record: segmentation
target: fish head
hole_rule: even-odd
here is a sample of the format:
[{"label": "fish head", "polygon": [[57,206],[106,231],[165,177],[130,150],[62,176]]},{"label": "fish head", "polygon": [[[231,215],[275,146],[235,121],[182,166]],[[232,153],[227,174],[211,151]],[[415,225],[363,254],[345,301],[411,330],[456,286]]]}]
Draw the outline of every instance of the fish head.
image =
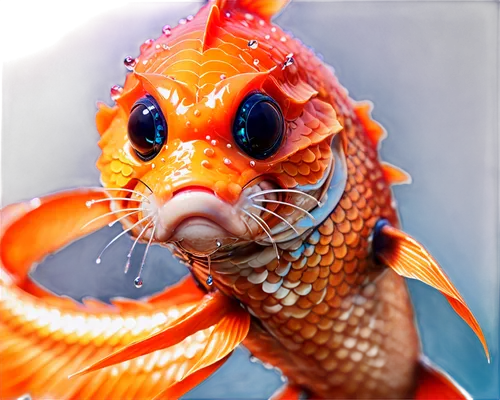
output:
[{"label": "fish head", "polygon": [[102,154],[97,163],[104,186],[136,191],[123,194],[130,199],[116,203],[125,210],[140,206],[141,210],[122,221],[128,227],[136,225],[133,232],[160,244],[175,243],[188,253],[205,256],[225,248],[258,241],[268,245],[304,234],[312,225],[307,223],[298,226],[304,218],[313,220],[312,210],[319,207],[337,170],[345,174],[341,167],[342,149],[339,133],[342,128],[332,105],[318,99],[318,91],[311,85],[308,72],[300,66],[310,57],[310,52],[267,19],[247,12],[224,8],[224,2],[215,1],[202,8],[196,16],[174,28],[165,28],[162,37],[144,42],[122,89],[114,89],[115,107],[101,105],[97,117]]}]

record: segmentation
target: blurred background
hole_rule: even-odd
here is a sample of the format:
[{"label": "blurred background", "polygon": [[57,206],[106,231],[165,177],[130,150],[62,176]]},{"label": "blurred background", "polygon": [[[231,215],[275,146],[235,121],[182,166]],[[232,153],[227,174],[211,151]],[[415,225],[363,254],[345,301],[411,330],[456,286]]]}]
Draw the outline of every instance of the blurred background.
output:
[{"label": "blurred background", "polygon": [[[493,1],[293,1],[275,21],[322,55],[335,69],[340,81],[356,100],[371,100],[375,105],[373,115],[390,133],[381,148],[382,158],[412,173],[413,184],[394,188],[404,229],[423,243],[437,259],[463,295],[483,328],[493,360],[488,365],[478,339],[437,292],[417,282],[409,283],[425,353],[477,399],[499,399],[499,210],[498,206],[499,104],[499,2]],[[202,2],[124,4],[103,2],[99,8],[79,4],[20,4],[2,5],[3,67],[2,86],[1,195],[2,205],[74,187],[99,185],[99,174],[94,164],[99,154],[94,120],[96,99],[110,103],[109,87],[123,83],[126,72],[122,61],[126,55],[137,56],[140,44],[150,37],[159,37],[164,24],[176,25],[180,18],[196,13]],[[94,260],[106,242],[122,230],[117,226],[100,231],[47,258],[33,274],[37,280],[55,292],[79,298],[90,296],[105,300],[115,296],[140,297],[156,292],[188,272],[171,258],[166,248],[152,247],[143,276],[145,286],[137,290],[133,284],[143,250],[136,251],[130,273],[123,275],[123,268],[131,241],[125,237],[107,251],[100,266]],[[241,349],[212,377],[184,398],[268,398],[282,383],[278,373],[250,361],[247,352]]]}]

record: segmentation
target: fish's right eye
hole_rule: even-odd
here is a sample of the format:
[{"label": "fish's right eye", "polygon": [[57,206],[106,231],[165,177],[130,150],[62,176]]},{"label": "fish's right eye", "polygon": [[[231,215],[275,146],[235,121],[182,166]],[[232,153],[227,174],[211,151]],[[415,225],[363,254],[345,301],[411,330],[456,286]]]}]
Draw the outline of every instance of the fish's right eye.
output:
[{"label": "fish's right eye", "polygon": [[140,99],[134,104],[130,113],[128,124],[128,135],[131,145],[140,159],[144,161],[148,161],[154,158],[159,152],[166,139],[168,130],[166,121],[162,113],[161,109],[152,96],[147,95]]}]

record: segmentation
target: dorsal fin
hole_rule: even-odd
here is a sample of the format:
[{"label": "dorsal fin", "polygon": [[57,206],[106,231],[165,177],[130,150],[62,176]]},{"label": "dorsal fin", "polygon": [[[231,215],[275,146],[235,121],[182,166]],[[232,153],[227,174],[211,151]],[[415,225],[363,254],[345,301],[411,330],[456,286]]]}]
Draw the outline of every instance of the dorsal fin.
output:
[{"label": "dorsal fin", "polygon": [[220,16],[219,7],[215,4],[210,6],[207,19],[205,26],[205,31],[203,37],[202,51],[205,51],[210,48],[213,41],[213,38],[217,37],[216,33],[220,24]]},{"label": "dorsal fin", "polygon": [[236,10],[245,11],[251,14],[253,14],[265,20],[270,20],[286,6],[290,0],[218,0],[219,9],[226,11]]},{"label": "dorsal fin", "polygon": [[354,102],[354,109],[355,113],[359,119],[365,129],[367,135],[372,142],[377,146],[386,136],[386,132],[382,126],[377,122],[373,120],[371,116],[371,112],[373,108],[373,104],[369,101],[363,101],[361,102]]},{"label": "dorsal fin", "polygon": [[389,163],[385,162],[381,162],[381,165],[384,177],[388,183],[392,185],[405,184],[410,184],[412,181],[411,176],[405,171]]}]

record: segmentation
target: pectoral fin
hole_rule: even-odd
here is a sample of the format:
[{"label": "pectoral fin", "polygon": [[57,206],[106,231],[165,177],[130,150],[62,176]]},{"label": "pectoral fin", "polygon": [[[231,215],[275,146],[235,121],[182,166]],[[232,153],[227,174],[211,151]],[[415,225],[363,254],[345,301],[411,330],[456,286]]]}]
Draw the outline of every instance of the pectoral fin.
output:
[{"label": "pectoral fin", "polygon": [[250,315],[233,300],[220,293],[206,297],[195,307],[165,327],[159,332],[137,341],[115,352],[69,377],[78,376],[164,349],[170,350],[177,355],[161,367],[165,370],[176,372],[168,375],[162,382],[165,388],[154,398],[177,398],[193,388],[204,380],[219,368],[227,359],[232,352],[247,336],[250,326]]},{"label": "pectoral fin", "polygon": [[400,275],[405,277],[419,280],[427,284],[440,291],[446,298],[455,311],[472,329],[482,343],[485,353],[489,362],[490,358],[485,338],[479,325],[476,319],[468,307],[465,301],[454,286],[436,261],[421,244],[407,234],[394,227],[390,226],[386,220],[380,220],[375,227],[373,242],[374,255],[382,262]]}]

